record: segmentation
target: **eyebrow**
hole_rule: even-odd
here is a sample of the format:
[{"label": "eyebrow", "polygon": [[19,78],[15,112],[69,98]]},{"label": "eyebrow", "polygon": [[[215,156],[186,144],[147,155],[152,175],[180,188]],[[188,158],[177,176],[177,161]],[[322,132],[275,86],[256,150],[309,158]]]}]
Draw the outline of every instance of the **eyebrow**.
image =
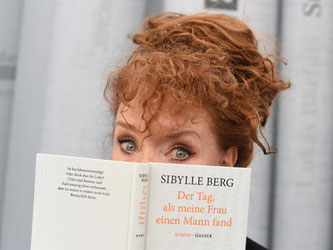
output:
[{"label": "eyebrow", "polygon": [[134,132],[137,132],[137,128],[134,126],[125,122],[121,121],[117,121],[115,125],[116,126],[118,125],[122,127],[130,130]]},{"label": "eyebrow", "polygon": [[[199,138],[200,138],[199,134],[196,131],[192,130],[186,130],[177,132],[173,133],[170,133],[166,135],[166,138],[171,139],[176,139],[182,137],[182,136],[193,135]],[[122,121],[117,121],[115,125],[117,126],[118,125],[126,129],[128,129],[132,131],[132,132],[136,132],[138,131],[136,127],[132,125]]]}]

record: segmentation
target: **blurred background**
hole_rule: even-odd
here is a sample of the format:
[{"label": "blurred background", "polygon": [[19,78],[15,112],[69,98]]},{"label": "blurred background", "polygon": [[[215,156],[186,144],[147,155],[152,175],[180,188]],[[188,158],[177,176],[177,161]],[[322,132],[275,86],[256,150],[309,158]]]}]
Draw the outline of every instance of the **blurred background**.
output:
[{"label": "blurred background", "polygon": [[270,249],[277,250],[313,249],[333,250],[333,58],[333,0],[120,0],[0,0],[0,244],[0,250],[19,250],[30,249],[34,183],[35,156],[37,152],[109,159],[111,150],[112,119],[102,94],[108,72],[124,64],[134,47],[127,37],[137,31],[145,16],[164,11],[175,11],[183,13],[216,12],[234,15],[247,23],[257,35],[261,51],[267,54],[273,53],[285,57],[288,61],[288,66],[280,65],[280,73],[292,82],[292,87],[280,96],[272,110],[272,116],[264,131],[271,145],[279,149],[279,153],[273,156],[265,156],[257,149],[251,167],[253,172],[250,201],[248,236]]}]

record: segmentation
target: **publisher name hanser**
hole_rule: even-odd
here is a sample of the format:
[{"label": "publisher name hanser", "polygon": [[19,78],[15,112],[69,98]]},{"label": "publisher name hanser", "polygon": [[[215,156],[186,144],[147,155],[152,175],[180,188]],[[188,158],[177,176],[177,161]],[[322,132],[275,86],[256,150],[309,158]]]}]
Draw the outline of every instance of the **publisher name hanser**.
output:
[{"label": "publisher name hanser", "polygon": [[199,185],[214,186],[229,187],[233,187],[234,185],[234,179],[232,178],[216,177],[205,177],[205,178],[201,176],[191,176],[171,175],[161,175],[160,178],[160,182],[163,184],[173,184],[194,185]]}]

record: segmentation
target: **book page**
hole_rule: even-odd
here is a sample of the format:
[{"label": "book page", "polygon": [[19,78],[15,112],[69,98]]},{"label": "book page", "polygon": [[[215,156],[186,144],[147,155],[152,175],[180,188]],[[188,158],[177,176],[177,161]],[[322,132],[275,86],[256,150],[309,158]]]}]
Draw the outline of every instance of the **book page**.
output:
[{"label": "book page", "polygon": [[248,207],[250,180],[250,169],[227,167],[218,167],[166,164],[151,163],[150,191],[147,240],[147,250],[186,249],[197,250],[208,249],[241,250],[245,249],[247,226]]},{"label": "book page", "polygon": [[127,245],[132,170],[134,169],[132,163],[82,158],[38,154],[37,161],[33,218],[31,250],[58,249],[65,250],[118,249],[126,249]]}]

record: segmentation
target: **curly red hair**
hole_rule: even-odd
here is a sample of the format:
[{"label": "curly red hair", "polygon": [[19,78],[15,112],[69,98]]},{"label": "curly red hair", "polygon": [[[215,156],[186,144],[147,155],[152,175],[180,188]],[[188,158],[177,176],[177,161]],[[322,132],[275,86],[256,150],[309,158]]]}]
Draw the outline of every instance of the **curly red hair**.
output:
[{"label": "curly red hair", "polygon": [[[238,159],[235,166],[242,167],[247,167],[252,159],[253,151],[253,143],[259,144],[265,154],[273,153],[267,143],[267,147],[259,140],[259,134],[266,141],[260,130],[265,124],[270,112],[270,106],[275,96],[282,90],[288,88],[290,84],[277,76],[276,67],[270,58],[264,57],[259,53],[257,41],[253,33],[244,23],[237,19],[223,14],[208,14],[186,15],[174,13],[163,13],[146,19],[142,31],[133,36],[133,42],[138,45],[125,66],[119,70],[110,74],[104,93],[114,112],[118,110],[120,103],[127,104],[139,95],[140,102],[145,110],[142,116],[148,124],[159,112],[184,113],[192,117],[203,108],[210,116],[214,130],[218,139],[219,146],[224,150],[235,146],[238,150]],[[145,112],[154,110],[154,115],[146,117]],[[167,100],[175,105],[163,108]]]}]

